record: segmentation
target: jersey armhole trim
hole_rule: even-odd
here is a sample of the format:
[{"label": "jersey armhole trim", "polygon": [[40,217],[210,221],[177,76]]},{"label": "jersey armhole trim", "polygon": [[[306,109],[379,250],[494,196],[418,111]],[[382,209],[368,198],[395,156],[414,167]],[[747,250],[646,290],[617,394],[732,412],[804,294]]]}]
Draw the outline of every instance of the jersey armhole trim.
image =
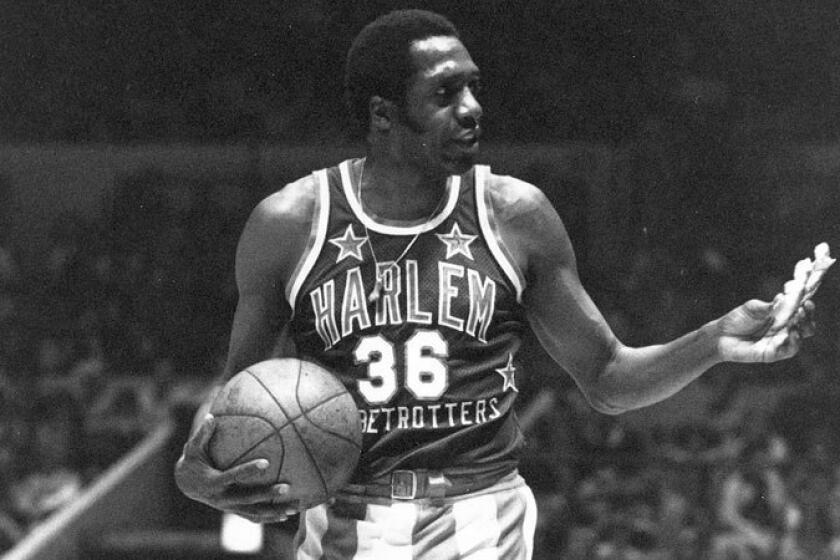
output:
[{"label": "jersey armhole trim", "polygon": [[486,184],[490,175],[490,170],[488,166],[476,165],[475,173],[476,204],[480,228],[491,253],[516,290],[516,299],[518,303],[522,304],[522,296],[525,285],[525,278],[499,234],[493,210],[491,196]]},{"label": "jersey armhole trim", "polygon": [[295,306],[301,287],[314,266],[324,244],[326,236],[328,223],[330,202],[329,197],[329,182],[326,168],[312,173],[316,183],[317,192],[313,212],[313,218],[309,236],[306,247],[297,264],[289,280],[286,292],[286,298],[294,314]]}]

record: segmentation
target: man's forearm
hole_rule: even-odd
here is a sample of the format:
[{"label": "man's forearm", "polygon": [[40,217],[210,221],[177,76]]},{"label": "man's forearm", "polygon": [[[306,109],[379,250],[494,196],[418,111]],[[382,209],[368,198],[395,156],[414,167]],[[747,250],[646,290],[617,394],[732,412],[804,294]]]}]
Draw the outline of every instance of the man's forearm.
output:
[{"label": "man's forearm", "polygon": [[657,403],[675,394],[711,367],[721,362],[718,346],[718,334],[715,323],[711,322],[696,330],[666,344],[635,348],[619,346],[608,364],[597,378],[588,396],[597,410],[611,415]]}]

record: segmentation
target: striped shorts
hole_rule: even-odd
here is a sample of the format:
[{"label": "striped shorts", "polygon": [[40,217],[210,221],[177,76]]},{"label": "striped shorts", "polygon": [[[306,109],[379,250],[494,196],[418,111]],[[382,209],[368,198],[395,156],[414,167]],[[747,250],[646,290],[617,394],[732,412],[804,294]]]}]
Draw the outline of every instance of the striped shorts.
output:
[{"label": "striped shorts", "polygon": [[513,473],[492,486],[478,492],[434,500],[394,500],[370,498],[341,494],[333,505],[321,505],[301,513],[299,530],[295,538],[295,560],[531,560],[536,519],[536,505],[531,491],[519,474]]}]

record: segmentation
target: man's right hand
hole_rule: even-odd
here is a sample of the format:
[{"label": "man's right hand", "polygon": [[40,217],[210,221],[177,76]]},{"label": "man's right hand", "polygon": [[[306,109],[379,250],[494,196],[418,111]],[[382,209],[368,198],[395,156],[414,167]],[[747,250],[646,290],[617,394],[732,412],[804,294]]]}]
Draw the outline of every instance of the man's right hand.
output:
[{"label": "man's right hand", "polygon": [[234,513],[256,523],[282,522],[298,512],[297,503],[289,498],[290,486],[284,483],[265,485],[259,482],[269,465],[267,459],[258,459],[241,464],[224,471],[214,468],[207,452],[208,443],[215,429],[215,419],[209,413],[184,446],[183,452],[175,467],[175,478],[177,486],[187,497],[223,511]]}]

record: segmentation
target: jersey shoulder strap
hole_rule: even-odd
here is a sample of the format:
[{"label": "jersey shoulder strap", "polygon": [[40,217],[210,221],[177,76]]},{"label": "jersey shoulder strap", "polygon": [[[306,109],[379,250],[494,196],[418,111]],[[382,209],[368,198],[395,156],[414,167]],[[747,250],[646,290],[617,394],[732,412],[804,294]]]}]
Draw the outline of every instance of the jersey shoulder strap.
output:
[{"label": "jersey shoulder strap", "polygon": [[493,204],[489,187],[489,182],[492,176],[489,165],[476,165],[475,170],[475,195],[477,215],[480,229],[490,251],[497,263],[516,290],[517,303],[522,303],[522,295],[526,284],[524,275],[501,236],[495,216]]},{"label": "jersey shoulder strap", "polygon": [[286,298],[294,313],[295,302],[305,279],[309,275],[317,260],[325,241],[330,211],[329,169],[322,169],[312,173],[316,188],[316,198],[313,210],[312,222],[308,242],[294,270],[287,283],[285,291]]}]

